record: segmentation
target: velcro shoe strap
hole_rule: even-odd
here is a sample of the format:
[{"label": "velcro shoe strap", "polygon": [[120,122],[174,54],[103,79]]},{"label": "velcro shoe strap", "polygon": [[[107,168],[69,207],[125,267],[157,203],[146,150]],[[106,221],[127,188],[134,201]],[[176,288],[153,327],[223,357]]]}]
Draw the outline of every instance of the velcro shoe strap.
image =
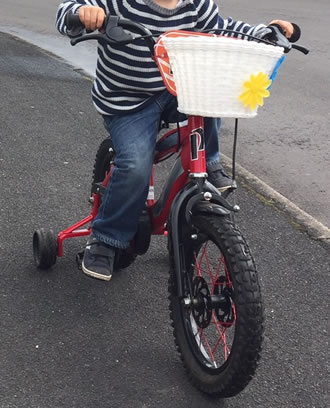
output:
[{"label": "velcro shoe strap", "polygon": [[114,249],[112,248],[107,247],[103,245],[97,244],[92,244],[90,249],[90,253],[94,255],[98,255],[105,256],[111,258],[114,256]]}]

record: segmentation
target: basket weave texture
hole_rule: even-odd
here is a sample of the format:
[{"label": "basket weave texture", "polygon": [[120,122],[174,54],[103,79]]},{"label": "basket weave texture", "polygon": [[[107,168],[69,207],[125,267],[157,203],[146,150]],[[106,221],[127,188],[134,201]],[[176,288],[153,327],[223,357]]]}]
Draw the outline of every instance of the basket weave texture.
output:
[{"label": "basket weave texture", "polygon": [[257,42],[218,36],[189,36],[187,37],[168,37],[163,40],[168,54],[177,90],[178,106],[179,111],[189,115],[195,115],[207,117],[224,117],[247,118],[255,117],[258,109],[253,110],[249,107],[245,107],[238,97],[244,92],[244,84],[251,76],[262,72],[270,76],[283,52],[282,48]]}]

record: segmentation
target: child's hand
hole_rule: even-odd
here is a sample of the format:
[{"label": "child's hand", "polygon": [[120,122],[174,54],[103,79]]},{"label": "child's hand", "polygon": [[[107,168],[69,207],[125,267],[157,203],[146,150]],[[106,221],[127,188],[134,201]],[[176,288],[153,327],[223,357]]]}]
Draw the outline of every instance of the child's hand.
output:
[{"label": "child's hand", "polygon": [[95,6],[83,6],[79,8],[79,16],[80,20],[88,31],[93,31],[97,29],[101,29],[103,25],[105,18],[105,13],[103,9],[99,7]]},{"label": "child's hand", "polygon": [[270,22],[269,25],[274,24],[278,24],[283,30],[286,37],[289,38],[293,35],[294,31],[294,27],[293,26],[290,22],[281,20],[274,20]]}]

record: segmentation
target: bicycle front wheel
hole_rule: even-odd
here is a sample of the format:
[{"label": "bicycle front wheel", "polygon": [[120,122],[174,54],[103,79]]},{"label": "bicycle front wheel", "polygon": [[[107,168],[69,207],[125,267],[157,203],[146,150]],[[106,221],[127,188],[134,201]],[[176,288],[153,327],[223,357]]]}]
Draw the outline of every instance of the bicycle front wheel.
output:
[{"label": "bicycle front wheel", "polygon": [[263,330],[263,312],[260,289],[255,265],[246,242],[239,231],[228,218],[210,215],[192,216],[193,227],[183,239],[185,265],[184,278],[184,299],[179,299],[177,295],[173,259],[170,248],[171,266],[169,284],[170,313],[176,345],[189,377],[193,384],[202,391],[212,395],[224,398],[234,396],[244,389],[254,375],[260,355]]}]

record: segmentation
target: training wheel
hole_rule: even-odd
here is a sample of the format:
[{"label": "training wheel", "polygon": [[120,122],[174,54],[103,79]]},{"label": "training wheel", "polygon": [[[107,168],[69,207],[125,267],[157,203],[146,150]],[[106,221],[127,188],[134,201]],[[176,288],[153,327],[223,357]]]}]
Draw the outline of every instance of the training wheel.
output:
[{"label": "training wheel", "polygon": [[34,259],[37,267],[41,269],[48,269],[55,264],[57,256],[57,238],[52,230],[46,231],[42,228],[35,231],[33,237],[33,249]]}]

